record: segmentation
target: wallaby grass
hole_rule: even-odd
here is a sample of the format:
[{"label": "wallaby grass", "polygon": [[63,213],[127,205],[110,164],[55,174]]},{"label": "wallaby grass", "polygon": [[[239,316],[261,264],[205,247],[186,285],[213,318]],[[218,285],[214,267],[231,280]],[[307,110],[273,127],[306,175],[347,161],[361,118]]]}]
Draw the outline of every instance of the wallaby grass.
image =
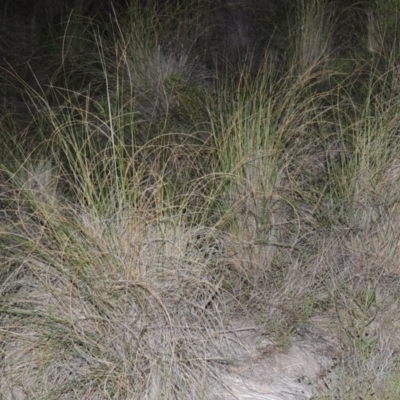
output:
[{"label": "wallaby grass", "polygon": [[[316,331],[335,345],[335,378],[314,395],[326,399],[397,398],[399,369],[398,354],[399,232],[399,160],[398,51],[379,21],[388,11],[374,11],[373,27],[382,26],[383,46],[352,60],[337,59],[331,36],[334,12],[323,2],[300,3],[295,26],[288,38],[292,50],[278,63],[267,55],[257,71],[246,67],[236,72],[205,69],[196,38],[200,31],[188,32],[199,16],[182,6],[172,15],[172,3],[156,10],[133,8],[125,21],[111,17],[107,31],[102,33],[95,21],[70,15],[50,54],[52,61],[58,53],[63,61],[55,68],[50,67],[45,80],[35,74],[31,85],[11,66],[1,70],[9,87],[23,91],[35,110],[23,128],[11,109],[0,120],[0,216],[1,342],[0,397],[7,399],[126,399],[213,398],[212,387],[220,378],[220,366],[234,362],[224,354],[239,354],[242,344],[228,339],[232,320],[250,320],[263,325],[263,333],[285,352],[301,330]],[[179,24],[169,23],[174,14]]]}]

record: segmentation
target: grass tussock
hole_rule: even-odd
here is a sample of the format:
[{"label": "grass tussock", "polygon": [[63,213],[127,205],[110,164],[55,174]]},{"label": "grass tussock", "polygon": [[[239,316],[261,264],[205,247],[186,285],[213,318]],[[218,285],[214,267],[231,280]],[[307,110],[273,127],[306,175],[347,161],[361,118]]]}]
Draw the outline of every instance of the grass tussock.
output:
[{"label": "grass tussock", "polygon": [[[68,9],[51,12],[51,35],[42,42],[43,25],[29,24],[36,40],[23,42],[35,54],[27,70],[20,52],[4,54],[0,68],[0,99],[12,98],[13,102],[2,101],[0,124],[0,399],[212,399],[235,398],[285,399],[287,395],[326,399],[398,399],[399,387],[399,272],[400,184],[398,95],[400,57],[396,46],[397,24],[398,8],[378,2],[376,8],[335,8],[322,1],[256,5],[210,4],[200,1],[190,7],[175,1],[161,5],[130,2],[129,15],[118,14],[124,5],[111,7],[108,1],[94,18],[91,9]],[[346,33],[337,34],[337,25],[351,20],[354,10],[365,15],[365,26],[346,44]],[[12,8],[2,10],[12,30],[27,18]],[[0,48],[13,39],[0,31]],[[277,25],[262,30],[262,21]]]}]

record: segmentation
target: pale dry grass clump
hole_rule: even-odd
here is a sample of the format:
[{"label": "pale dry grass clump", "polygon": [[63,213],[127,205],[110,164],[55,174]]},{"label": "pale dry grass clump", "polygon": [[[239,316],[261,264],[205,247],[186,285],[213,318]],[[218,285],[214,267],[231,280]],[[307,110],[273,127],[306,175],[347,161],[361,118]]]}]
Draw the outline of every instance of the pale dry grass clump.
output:
[{"label": "pale dry grass clump", "polygon": [[[182,110],[182,102],[196,101],[201,89],[206,88],[208,74],[205,68],[191,60],[184,48],[177,51],[162,49],[159,45],[151,49],[138,47],[133,40],[128,45],[126,59],[122,60],[126,69],[125,74],[125,87],[130,89],[133,102],[133,108],[137,114],[138,121],[153,122],[163,120],[170,114],[176,113]],[[201,107],[200,100],[197,107]],[[193,114],[197,111],[193,109]]]},{"label": "pale dry grass clump", "polygon": [[292,55],[291,66],[296,69],[297,74],[302,75],[316,68],[323,69],[326,65],[330,52],[332,51],[331,46],[333,22],[332,19],[333,11],[326,1],[299,1],[297,5],[296,21],[295,28],[292,33],[293,37],[292,40],[295,48],[291,49]]},{"label": "pale dry grass clump", "polygon": [[[175,123],[175,129],[195,132],[205,111],[206,92],[210,87],[210,74],[193,50],[193,44],[190,39],[191,33],[182,30],[185,21],[179,21],[177,16],[176,26],[169,21],[155,4],[142,7],[133,3],[128,10],[130,16],[127,20],[116,23],[110,38],[96,38],[102,69],[100,73],[105,80],[102,93],[104,97],[97,103],[105,112],[107,118],[117,108],[119,113],[131,114],[136,123],[148,128],[154,125],[153,136],[159,134],[167,122]],[[177,13],[184,12],[184,10],[176,10]],[[165,7],[171,6],[165,3]]]},{"label": "pale dry grass clump", "polygon": [[[5,398],[37,398],[44,396],[63,398],[138,398],[201,397],[206,387],[207,375],[218,352],[213,336],[223,336],[224,316],[226,306],[222,276],[223,248],[213,249],[213,232],[207,229],[185,226],[182,220],[167,217],[158,220],[150,214],[139,215],[131,209],[109,209],[107,215],[97,216],[89,209],[71,207],[60,200],[47,202],[40,197],[32,200],[35,188],[21,183],[17,188],[19,197],[28,199],[29,203],[17,202],[18,208],[8,210],[9,219],[2,222],[1,239],[3,249],[1,261],[5,279],[1,289],[3,314],[1,391]],[[36,180],[42,178],[42,166]],[[41,196],[47,189],[42,186]],[[11,206],[15,199],[9,198]]]},{"label": "pale dry grass clump", "polygon": [[336,210],[324,243],[320,242],[321,247],[317,258],[312,261],[308,268],[314,269],[323,280],[323,286],[317,292],[317,297],[324,301],[327,307],[312,318],[313,323],[340,348],[340,362],[336,369],[339,378],[331,394],[340,398],[352,398],[358,396],[369,398],[374,392],[385,398],[395,398],[396,387],[387,383],[391,376],[398,376],[398,305],[399,282],[398,271],[399,222],[398,193],[399,166],[397,154],[398,140],[396,133],[398,118],[384,108],[379,108],[383,111],[374,115],[364,116],[349,129],[357,127],[353,149],[345,155],[348,160],[341,169],[331,171],[332,189],[329,200]]}]

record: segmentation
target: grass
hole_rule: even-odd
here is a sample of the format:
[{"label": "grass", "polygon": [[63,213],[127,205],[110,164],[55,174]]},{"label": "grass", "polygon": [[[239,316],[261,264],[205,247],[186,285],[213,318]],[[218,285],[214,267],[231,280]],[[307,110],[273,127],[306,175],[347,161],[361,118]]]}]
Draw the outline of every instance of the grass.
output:
[{"label": "grass", "polygon": [[[281,354],[290,356],[306,332],[330,343],[324,388],[318,378],[311,382],[309,398],[334,399],[397,399],[399,391],[398,329],[400,184],[398,95],[400,51],[396,48],[397,20],[386,14],[399,15],[395,5],[380,4],[366,14],[366,25],[351,58],[347,47],[335,48],[335,24],[344,11],[331,9],[324,1],[300,2],[292,8],[274,10],[277,19],[285,15],[291,22],[254,36],[254,30],[242,31],[243,42],[252,41],[251,51],[267,44],[269,48],[247,65],[244,49],[230,35],[231,24],[243,27],[249,15],[199,2],[197,14],[187,5],[166,2],[165,6],[142,9],[132,1],[129,17],[101,14],[88,18],[89,9],[65,10],[50,17],[54,36],[23,43],[30,48],[25,61],[18,51],[4,55],[11,61],[0,69],[1,96],[18,97],[18,107],[5,107],[0,122],[0,399],[207,399],[238,392],[225,376],[246,370],[246,356],[255,366],[260,359],[251,355],[240,332],[261,326],[262,336],[274,344],[261,352],[264,359]],[[3,10],[9,28],[28,34],[20,25],[25,17],[10,7]],[[210,35],[226,27],[227,38],[214,42]],[[228,47],[222,58],[213,59],[220,46]],[[0,34],[0,43],[11,44],[11,35]],[[285,34],[286,52],[275,44]],[[41,25],[33,24],[28,28],[43,33]],[[313,339],[306,345],[312,349],[320,339]],[[380,37],[371,45],[374,33]]]}]

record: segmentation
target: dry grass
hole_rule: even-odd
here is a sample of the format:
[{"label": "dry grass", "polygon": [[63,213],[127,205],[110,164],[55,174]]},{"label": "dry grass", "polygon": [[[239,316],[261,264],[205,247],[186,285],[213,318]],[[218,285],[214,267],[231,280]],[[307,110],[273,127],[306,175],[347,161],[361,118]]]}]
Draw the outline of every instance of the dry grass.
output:
[{"label": "dry grass", "polygon": [[[132,20],[114,25],[114,35],[89,34],[94,49],[80,65],[76,56],[68,68],[69,40],[76,44],[79,30],[62,40],[63,63],[47,88],[37,81],[34,89],[12,70],[7,79],[23,89],[37,111],[24,130],[9,114],[0,120],[0,282],[0,399],[283,399],[398,399],[399,266],[399,162],[398,57],[395,48],[387,59],[387,42],[369,61],[355,60],[362,68],[347,72],[330,47],[332,15],[324,2],[300,3],[293,30],[301,35],[288,37],[296,54],[286,54],[279,71],[265,54],[265,67],[222,76],[220,71],[206,71],[192,35],[186,34],[179,50],[179,36],[195,19],[186,8],[179,9],[179,30],[164,20],[169,7],[153,13],[133,14]],[[92,84],[77,89],[76,79],[87,72],[94,78]],[[145,30],[136,30],[133,20]],[[79,70],[70,76],[73,64]]]},{"label": "dry grass", "polygon": [[45,191],[42,181],[40,196],[27,184],[9,191],[18,197],[5,199],[10,205],[1,232],[2,242],[5,246],[2,261],[3,278],[2,295],[3,327],[2,342],[8,344],[3,349],[2,376],[7,378],[1,384],[3,396],[18,398],[49,396],[61,398],[166,398],[204,392],[209,363],[218,354],[211,337],[223,331],[223,317],[220,310],[226,308],[217,295],[223,296],[221,256],[210,255],[214,241],[212,230],[184,226],[183,218],[173,218],[141,213],[126,204],[117,209],[113,207],[99,215],[92,209],[41,200]]}]

